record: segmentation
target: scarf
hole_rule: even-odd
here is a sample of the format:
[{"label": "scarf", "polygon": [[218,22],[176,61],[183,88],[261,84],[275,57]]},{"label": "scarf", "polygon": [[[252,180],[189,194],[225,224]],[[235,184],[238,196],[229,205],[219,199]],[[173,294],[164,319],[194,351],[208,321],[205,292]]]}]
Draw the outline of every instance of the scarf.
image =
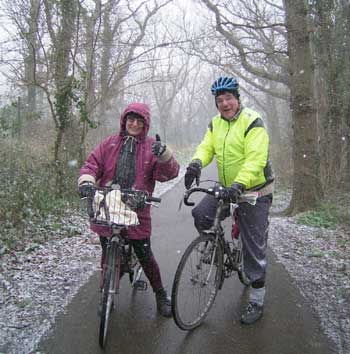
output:
[{"label": "scarf", "polygon": [[117,162],[116,167],[115,175],[113,180],[113,184],[119,184],[121,189],[130,189],[134,183],[136,178],[136,138],[127,134],[124,138],[124,142],[121,148]]}]

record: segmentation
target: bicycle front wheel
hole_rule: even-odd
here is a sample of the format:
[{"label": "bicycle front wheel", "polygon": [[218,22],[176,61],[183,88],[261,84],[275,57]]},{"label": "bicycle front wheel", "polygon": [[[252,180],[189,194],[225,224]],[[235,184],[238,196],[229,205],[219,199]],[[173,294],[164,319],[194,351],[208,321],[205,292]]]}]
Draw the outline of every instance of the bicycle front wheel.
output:
[{"label": "bicycle front wheel", "polygon": [[119,283],[120,263],[120,251],[117,245],[113,242],[107,252],[107,265],[104,276],[103,285],[103,289],[101,301],[101,313],[99,335],[99,343],[102,348],[104,348],[106,343],[108,328],[109,321],[111,312],[114,305],[114,298],[115,294],[118,290],[116,285]]},{"label": "bicycle front wheel", "polygon": [[172,289],[172,313],[177,326],[183,330],[190,330],[200,325],[205,319],[215,300],[221,281],[223,269],[223,251],[221,243],[215,240],[215,235],[201,235],[192,241],[184,253],[178,266],[175,276]]}]

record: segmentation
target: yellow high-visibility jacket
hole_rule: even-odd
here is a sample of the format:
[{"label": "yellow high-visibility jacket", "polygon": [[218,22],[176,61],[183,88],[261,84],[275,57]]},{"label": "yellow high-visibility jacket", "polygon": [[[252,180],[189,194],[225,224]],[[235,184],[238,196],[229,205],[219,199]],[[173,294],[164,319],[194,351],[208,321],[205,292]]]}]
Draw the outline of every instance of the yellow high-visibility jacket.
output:
[{"label": "yellow high-visibility jacket", "polygon": [[218,115],[211,120],[206,133],[202,141],[197,148],[192,160],[199,159],[202,163],[203,167],[207,166],[213,159],[215,154],[217,163],[219,179],[220,183],[227,187],[236,182],[243,184],[247,190],[252,189],[258,189],[272,182],[274,178],[268,156],[269,142],[269,138],[263,121],[259,113],[249,108],[244,108],[239,111],[233,120],[229,121]]}]

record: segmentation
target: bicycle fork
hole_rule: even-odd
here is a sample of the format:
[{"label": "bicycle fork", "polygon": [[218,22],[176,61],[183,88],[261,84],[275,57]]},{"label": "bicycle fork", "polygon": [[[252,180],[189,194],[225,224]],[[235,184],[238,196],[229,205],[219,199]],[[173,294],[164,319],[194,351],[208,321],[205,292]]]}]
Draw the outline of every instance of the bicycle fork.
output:
[{"label": "bicycle fork", "polygon": [[213,240],[207,242],[203,250],[201,250],[201,257],[197,266],[197,268],[200,268],[202,262],[208,264],[210,264],[209,271],[206,277],[207,278],[200,283],[201,287],[203,287],[207,285],[208,284],[212,274],[214,268],[214,264],[215,262],[219,263],[218,257],[218,253],[217,251],[219,242],[219,236],[209,232],[206,234],[212,234],[212,236]]},{"label": "bicycle fork", "polygon": [[110,294],[115,294],[118,292],[120,279],[121,254],[121,250],[116,240],[111,239],[108,243],[106,247],[106,255],[102,271],[102,280],[99,286],[102,292],[104,288],[104,283],[106,276],[110,271],[111,275],[110,279],[111,283],[108,290]]}]

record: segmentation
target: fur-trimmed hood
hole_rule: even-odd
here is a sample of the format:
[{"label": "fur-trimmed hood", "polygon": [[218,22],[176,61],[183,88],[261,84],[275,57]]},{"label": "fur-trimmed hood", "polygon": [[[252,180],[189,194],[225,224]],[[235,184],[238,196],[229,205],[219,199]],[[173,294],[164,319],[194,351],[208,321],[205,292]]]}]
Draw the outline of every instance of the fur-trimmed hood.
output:
[{"label": "fur-trimmed hood", "polygon": [[125,135],[126,127],[125,129],[126,123],[126,118],[127,114],[132,112],[136,113],[140,115],[144,118],[145,122],[143,132],[139,137],[142,138],[146,136],[147,136],[149,130],[150,124],[150,109],[148,105],[144,103],[139,103],[136,102],[129,104],[125,109],[121,115],[120,120],[120,135]]}]

